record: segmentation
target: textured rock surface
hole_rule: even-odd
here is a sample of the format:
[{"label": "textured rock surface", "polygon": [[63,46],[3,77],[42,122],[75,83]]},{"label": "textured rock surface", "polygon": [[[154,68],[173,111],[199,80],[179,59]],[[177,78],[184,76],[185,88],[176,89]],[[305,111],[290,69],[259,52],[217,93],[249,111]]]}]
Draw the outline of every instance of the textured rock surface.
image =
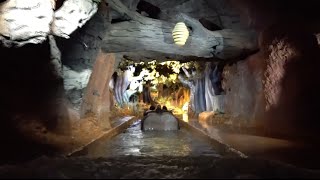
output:
[{"label": "textured rock surface", "polygon": [[57,40],[57,44],[61,52],[61,57],[63,65],[64,77],[64,83],[66,91],[67,97],[72,105],[79,110],[84,94],[85,87],[86,87],[92,71],[93,65],[96,59],[97,54],[98,54],[103,36],[107,30],[108,22],[107,14],[108,12],[107,8],[103,2],[99,6],[98,12],[81,28],[72,33],[70,39],[66,40],[61,38]]},{"label": "textured rock surface", "polygon": [[51,61],[51,63],[53,67],[53,72],[56,76],[58,78],[63,79],[63,74],[61,58],[61,53],[58,47],[57,46],[56,40],[55,40],[54,36],[50,35],[49,36],[50,51],[51,57],[50,55]]},{"label": "textured rock surface", "polygon": [[8,47],[15,46],[22,46],[28,43],[38,44],[46,40],[47,36],[50,31],[50,24],[53,18],[53,13],[54,4],[49,0],[34,0],[30,1],[20,0],[8,0],[0,4],[0,41],[3,45]]},{"label": "textured rock surface", "polygon": [[299,136],[310,135],[309,133],[315,132],[320,128],[316,107],[320,97],[318,93],[320,81],[315,77],[319,77],[320,75],[317,69],[319,62],[319,53],[317,41],[315,36],[309,32],[301,30],[295,30],[291,24],[273,26],[262,32],[260,39],[260,47],[262,51],[250,57],[231,66],[225,67],[224,74],[223,86],[226,91],[226,102],[225,106],[226,112],[235,118],[240,119],[242,124],[251,125],[258,125],[263,127],[270,133],[280,135]]},{"label": "textured rock surface", "polygon": [[85,88],[86,88],[89,81],[90,76],[93,70],[89,69],[85,69],[79,72],[73,70],[67,66],[63,66],[63,70],[64,90],[65,88],[67,98],[69,101],[74,107],[74,108],[79,110],[81,102],[82,102],[83,92]]},{"label": "textured rock surface", "polygon": [[61,7],[56,11],[55,12],[53,21],[51,27],[52,29],[52,33],[57,36],[68,38],[70,34],[74,32],[76,29],[81,27],[97,12],[98,8],[98,2],[100,1],[95,2],[94,0],[68,0],[64,1],[63,6]]},{"label": "textured rock surface", "polygon": [[232,117],[241,119],[247,121],[248,125],[253,120],[259,118],[262,114],[261,110],[264,109],[263,102],[263,91],[262,82],[264,70],[264,61],[262,53],[258,53],[249,57],[245,60],[224,68],[223,75],[223,83],[222,81],[223,88],[226,92],[225,99],[225,113],[230,114]]},{"label": "textured rock surface", "polygon": [[317,39],[318,45],[320,45],[320,33],[318,33],[317,35],[316,33],[316,37]]},{"label": "textured rock surface", "polygon": [[68,0],[64,1],[62,6],[56,11],[54,11],[56,7],[55,1],[51,0],[34,0],[30,1],[18,0],[8,0],[0,4],[0,40],[4,46],[8,47],[15,46],[19,47],[29,43],[37,44],[41,43],[47,39],[48,34],[54,34],[54,35],[66,38],[78,28],[83,26],[97,11],[99,1],[96,2],[91,0]]},{"label": "textured rock surface", "polygon": [[277,128],[282,128],[289,131],[289,130],[309,128],[308,132],[320,128],[320,123],[315,119],[319,119],[317,104],[320,98],[319,91],[319,86],[320,82],[318,78],[320,75],[318,70],[320,57],[318,44],[314,35],[306,31],[296,29],[296,30],[291,29],[294,26],[286,25],[278,25],[268,28],[262,35],[261,42],[264,52],[267,56],[266,63],[267,67],[266,67],[264,83],[264,92],[269,118],[270,126],[275,123],[277,123]]}]

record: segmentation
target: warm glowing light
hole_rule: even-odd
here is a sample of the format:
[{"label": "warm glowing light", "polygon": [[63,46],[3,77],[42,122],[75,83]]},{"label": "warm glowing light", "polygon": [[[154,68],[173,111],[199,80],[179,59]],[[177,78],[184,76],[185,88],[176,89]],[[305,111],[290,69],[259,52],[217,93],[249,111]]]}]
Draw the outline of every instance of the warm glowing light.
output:
[{"label": "warm glowing light", "polygon": [[175,83],[177,79],[177,76],[179,75],[175,74],[170,74],[169,76],[169,80]]},{"label": "warm glowing light", "polygon": [[172,34],[175,44],[179,45],[180,46],[186,45],[185,44],[189,36],[189,32],[187,27],[184,22],[178,22],[175,26],[173,30]]},{"label": "warm glowing light", "polygon": [[170,101],[166,101],[165,104],[166,107],[169,108],[167,107],[171,108],[171,104]]},{"label": "warm glowing light", "polygon": [[182,109],[183,111],[188,112],[188,108],[189,102],[187,102],[183,105]]},{"label": "warm glowing light", "polygon": [[182,115],[182,120],[186,122],[188,122],[188,115],[189,114],[185,113],[183,114]]}]

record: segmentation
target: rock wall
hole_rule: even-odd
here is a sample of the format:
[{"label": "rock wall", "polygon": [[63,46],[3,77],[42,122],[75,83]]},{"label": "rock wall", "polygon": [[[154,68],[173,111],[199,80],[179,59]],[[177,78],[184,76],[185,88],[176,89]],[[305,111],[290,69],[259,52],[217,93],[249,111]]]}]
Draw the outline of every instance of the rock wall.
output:
[{"label": "rock wall", "polygon": [[[73,106],[75,104],[75,109],[79,109],[83,94],[83,90],[87,85],[95,57],[98,52],[101,40],[107,29],[108,19],[107,15],[108,11],[105,3],[98,3],[101,1],[85,0],[71,0],[59,1],[56,6],[55,0],[33,0],[29,2],[22,0],[8,0],[0,4],[0,45],[7,47],[20,47],[30,43],[35,44],[40,44],[47,40],[48,35],[52,34],[62,38],[58,40],[58,47],[62,50],[62,54],[64,81],[67,96]],[[90,22],[87,21],[94,15]]]},{"label": "rock wall", "polygon": [[264,133],[285,136],[306,136],[317,132],[320,128],[318,121],[319,117],[317,114],[317,103],[320,97],[319,93],[319,74],[317,70],[319,66],[319,48],[315,34],[319,29],[319,15],[315,14],[317,11],[316,1],[309,1],[305,3],[288,1],[277,1],[273,0],[269,1],[261,2],[250,0],[242,0],[236,1],[230,0],[241,12],[242,18],[259,33],[259,47],[260,51],[244,60],[225,68],[223,85],[226,91],[226,111],[234,118],[232,123],[235,123],[238,116],[238,121],[242,121],[246,126],[263,127]]},{"label": "rock wall", "polygon": [[234,64],[225,67],[223,73],[223,77],[222,86],[226,93],[225,98],[225,113],[229,114],[236,120],[243,120],[249,127],[256,119],[260,119],[261,113],[264,107],[263,104],[263,89],[262,84],[264,65],[264,61],[263,56],[261,52],[253,55],[244,60]]},{"label": "rock wall", "polygon": [[61,114],[58,109],[62,105],[61,100],[63,97],[63,82],[60,76],[57,75],[55,66],[51,59],[50,46],[47,40],[44,44],[38,45],[26,45],[20,48],[1,48],[1,57],[4,61],[3,62],[4,69],[1,71],[2,85],[6,88],[1,88],[1,102],[3,114],[8,116],[13,119],[25,119],[22,117],[39,119],[45,123],[49,129],[55,129]]},{"label": "rock wall", "polygon": [[75,31],[77,29],[82,26],[97,12],[98,8],[98,4],[101,0],[65,0],[63,3],[62,7],[61,7],[55,11],[53,20],[51,26],[52,31],[54,35],[62,37],[69,38],[69,35]]},{"label": "rock wall", "polygon": [[80,108],[84,94],[85,89],[88,83],[96,57],[100,49],[102,38],[107,31],[108,21],[108,12],[107,7],[104,3],[100,3],[98,11],[83,27],[77,30],[70,35],[70,39],[59,39],[57,42],[62,54],[62,59],[64,75],[64,84],[66,92],[67,97],[70,103],[76,110],[80,110]]},{"label": "rock wall", "polygon": [[[64,103],[63,82],[60,76],[58,76],[56,67],[51,56],[49,41],[46,41],[42,44],[28,44],[19,48],[0,48],[0,55],[2,62],[2,68],[0,72],[0,79],[1,83],[0,94],[0,112],[1,116],[0,139],[3,145],[0,151],[0,163],[8,158],[12,159],[29,158],[34,155],[40,153],[52,151],[47,145],[43,145],[31,138],[35,134],[25,134],[23,124],[29,124],[31,127],[36,128],[40,131],[44,130],[43,133],[50,132],[65,134],[71,130],[67,107]],[[35,127],[34,124],[40,124]]]},{"label": "rock wall", "polygon": [[[78,118],[76,113],[71,111],[65,100],[65,92],[64,85],[69,90],[71,86],[78,86],[77,81],[80,76],[81,82],[89,79],[87,71],[84,73],[73,71],[67,67],[62,65],[60,52],[55,41],[55,37],[50,34],[66,37],[77,28],[82,26],[95,12],[97,6],[96,2],[89,0],[66,0],[61,8],[60,4],[57,7],[54,0],[34,0],[30,1],[20,0],[7,0],[0,2],[0,55],[2,62],[3,68],[0,72],[0,76],[2,87],[0,90],[0,112],[1,116],[0,139],[3,145],[0,151],[0,163],[6,163],[10,160],[17,161],[25,160],[41,154],[48,154],[57,152],[57,147],[53,147],[51,143],[48,139],[41,139],[40,134],[70,135],[71,125],[71,120]],[[77,16],[76,18],[70,18],[70,14]],[[63,80],[63,73],[66,78],[66,81]],[[67,23],[68,29],[63,28]],[[64,11],[68,13],[63,15]]]},{"label": "rock wall", "polygon": [[47,0],[34,0],[30,1],[16,0],[8,0],[0,4],[0,43],[4,46],[8,47],[17,46],[22,46],[28,43],[32,43],[37,44],[45,41],[47,36],[50,31],[50,23],[51,23],[54,11],[53,12],[54,5],[53,1]]},{"label": "rock wall", "polygon": [[320,74],[317,70],[319,66],[319,61],[320,53],[316,37],[308,31],[300,30],[294,30],[294,26],[288,24],[282,25],[278,24],[265,29],[260,36],[260,51],[244,60],[230,66],[225,67],[223,75],[223,87],[226,91],[225,111],[234,118],[232,122],[242,121],[246,126],[263,127],[266,133],[288,136],[294,135],[302,136],[317,132],[320,128],[319,117],[317,110],[317,103],[320,99],[319,89],[320,87]]},{"label": "rock wall", "polygon": [[320,94],[318,93],[320,89],[320,74],[318,70],[320,57],[320,53],[316,38],[312,33],[301,29],[294,29],[295,25],[285,24],[280,25],[278,24],[267,29],[262,33],[260,43],[266,57],[266,65],[264,84],[264,92],[266,103],[267,117],[270,121],[267,121],[269,126],[277,124],[277,128],[281,128],[286,131],[290,131],[294,132],[301,129],[309,132],[316,131],[320,128],[319,118],[317,105],[320,99]]},{"label": "rock wall", "polygon": [[65,0],[62,5],[60,0],[57,5],[55,0],[34,0],[30,1],[20,0],[7,0],[0,3],[0,42],[2,46],[9,47],[20,47],[29,43],[38,44],[44,42],[47,38],[48,35],[53,34],[60,37],[69,38],[69,35],[78,28],[83,26],[97,11],[98,3],[101,1],[85,0]]}]

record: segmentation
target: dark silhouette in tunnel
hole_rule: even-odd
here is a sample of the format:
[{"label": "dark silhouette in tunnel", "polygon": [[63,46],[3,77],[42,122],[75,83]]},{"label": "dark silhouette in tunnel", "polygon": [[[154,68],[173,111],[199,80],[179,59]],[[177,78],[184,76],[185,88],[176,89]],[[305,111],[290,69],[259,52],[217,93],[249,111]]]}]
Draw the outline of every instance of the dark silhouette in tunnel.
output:
[{"label": "dark silhouette in tunnel", "polygon": [[1,117],[0,138],[3,145],[0,151],[0,159],[4,161],[9,158],[16,159],[22,158],[26,159],[37,154],[53,152],[54,148],[31,139],[29,134],[25,134],[21,128],[26,124],[33,122],[38,122],[44,126],[49,131],[59,131],[61,123],[65,126],[62,128],[69,131],[67,116],[67,110],[62,101],[63,95],[63,79],[56,77],[52,67],[50,56],[50,49],[48,41],[40,45],[28,44],[19,48],[0,48],[0,52],[2,61],[2,68],[0,72],[0,79],[2,86],[0,89],[0,111]]},{"label": "dark silhouette in tunnel", "polygon": [[210,72],[209,77],[211,80],[212,86],[214,90],[216,96],[217,95],[221,95],[224,91],[222,87],[221,80],[222,82],[222,74],[223,68],[220,68],[222,67],[218,65],[220,64],[213,65],[215,64],[211,63],[211,74]]},{"label": "dark silhouette in tunnel", "polygon": [[152,98],[151,97],[151,93],[150,95],[151,91],[151,82],[149,81],[147,81],[145,85],[143,87],[143,93],[142,91],[143,98],[143,102],[145,103],[152,104],[153,102]]},{"label": "dark silhouette in tunnel", "polygon": [[137,12],[142,13],[140,12],[144,12],[143,11],[147,13],[150,18],[152,18],[157,19],[161,11],[161,9],[146,1],[142,0],[140,0],[137,6]]}]

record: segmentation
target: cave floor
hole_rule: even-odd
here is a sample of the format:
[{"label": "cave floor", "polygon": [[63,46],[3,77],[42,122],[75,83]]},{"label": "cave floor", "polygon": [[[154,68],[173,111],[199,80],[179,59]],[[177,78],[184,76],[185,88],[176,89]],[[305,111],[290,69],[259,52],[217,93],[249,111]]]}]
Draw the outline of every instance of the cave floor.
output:
[{"label": "cave floor", "polygon": [[[24,139],[18,139],[6,138],[4,142],[4,147],[0,150],[2,151],[0,164],[15,164],[28,161],[36,158],[42,155],[50,156],[54,156],[62,154],[68,154],[78,149],[99,138],[109,130],[107,129],[102,129],[97,123],[95,116],[91,116],[86,118],[77,120],[71,123],[69,129],[70,132],[67,134],[59,134],[46,130],[43,125],[37,122],[32,120],[23,122],[20,125],[21,132],[25,135]],[[111,128],[114,128],[132,118],[132,116],[121,116],[112,118],[111,123]]]},{"label": "cave floor", "polygon": [[83,152],[71,157],[42,157],[26,163],[17,165],[8,165],[0,167],[0,178],[7,178],[94,178],[98,179],[139,178],[181,178],[185,179],[204,178],[309,178],[320,178],[320,172],[305,169],[297,168],[291,165],[278,162],[254,158],[226,157],[218,154],[213,147],[207,144],[205,140],[196,137],[182,129],[181,131],[168,133],[162,132],[152,132],[145,134],[140,131],[140,125],[138,121],[122,133],[112,138],[103,138],[88,146]]}]

